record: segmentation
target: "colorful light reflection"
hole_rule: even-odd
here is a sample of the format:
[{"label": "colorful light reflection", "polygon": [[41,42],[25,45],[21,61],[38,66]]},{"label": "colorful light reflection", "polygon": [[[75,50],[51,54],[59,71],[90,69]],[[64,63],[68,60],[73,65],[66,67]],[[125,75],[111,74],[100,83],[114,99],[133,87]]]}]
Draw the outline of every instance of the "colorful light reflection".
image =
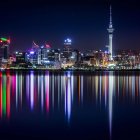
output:
[{"label": "colorful light reflection", "polygon": [[0,71],[0,117],[3,118],[1,117],[5,117],[9,118],[10,116],[10,97],[11,99],[10,90],[10,77],[9,73],[1,73]]},{"label": "colorful light reflection", "polygon": [[55,110],[59,111],[64,113],[66,118],[69,123],[72,115],[72,110],[77,102],[79,107],[85,106],[85,102],[91,103],[90,102],[98,108],[104,107],[108,115],[110,136],[112,132],[113,110],[113,105],[114,101],[121,101],[128,100],[133,103],[140,101],[140,74],[136,75],[137,76],[132,75],[128,75],[124,76],[120,75],[116,75],[112,72],[101,74],[93,74],[86,76],[80,74],[74,75],[73,73],[69,72],[62,74],[51,74],[48,71],[35,73],[33,70],[27,73],[16,72],[13,74],[9,72],[0,72],[0,118],[9,118],[12,113],[11,108],[15,108],[20,110],[24,108],[24,106],[28,106],[28,107],[32,112],[38,109],[38,110],[42,112],[46,112],[47,115],[51,113]]}]

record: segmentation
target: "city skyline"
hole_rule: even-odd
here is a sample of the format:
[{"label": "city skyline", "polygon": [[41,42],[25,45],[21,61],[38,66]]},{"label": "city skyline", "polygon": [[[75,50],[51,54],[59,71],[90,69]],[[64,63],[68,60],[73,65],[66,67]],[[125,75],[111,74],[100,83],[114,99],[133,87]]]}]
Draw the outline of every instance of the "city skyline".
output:
[{"label": "city skyline", "polygon": [[27,0],[4,0],[0,2],[0,127],[0,139],[12,139],[16,140],[24,139],[71,140],[75,139],[82,140],[90,140],[94,139],[103,140],[126,140],[124,139],[140,140],[140,110],[140,19],[140,2],[137,0]]},{"label": "city skyline", "polygon": [[[46,4],[43,1],[31,3],[31,2],[20,4],[13,0],[13,3],[10,3],[5,6],[3,1],[2,3],[1,10],[0,9],[2,22],[0,24],[0,36],[10,36],[11,40],[12,40],[10,49],[13,51],[20,49],[22,50],[26,50],[31,47],[33,39],[38,45],[43,45],[42,43],[48,42],[52,48],[63,48],[63,40],[69,36],[73,41],[73,48],[76,48],[80,50],[84,50],[84,48],[91,49],[101,49],[106,50],[105,46],[108,42],[108,34],[106,30],[108,23],[109,17],[108,15],[110,2],[112,6],[113,20],[115,28],[115,34],[113,39],[114,43],[114,49],[139,49],[139,34],[139,24],[140,20],[138,16],[140,12],[139,7],[138,1],[127,1],[127,5],[125,2],[120,2],[98,1],[100,2],[94,1],[92,4],[90,1],[86,3],[82,1],[80,4],[71,2],[67,5],[66,2],[51,2],[47,1]],[[3,9],[7,7],[7,12]]]}]

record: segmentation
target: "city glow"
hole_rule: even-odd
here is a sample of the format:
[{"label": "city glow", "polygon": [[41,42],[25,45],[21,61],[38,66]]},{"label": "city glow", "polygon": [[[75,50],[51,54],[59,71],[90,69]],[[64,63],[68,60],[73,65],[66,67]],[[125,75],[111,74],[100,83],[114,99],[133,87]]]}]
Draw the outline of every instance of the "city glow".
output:
[{"label": "city glow", "polygon": [[7,41],[7,39],[5,38],[0,38],[2,41]]},{"label": "city glow", "polygon": [[30,54],[34,54],[35,52],[34,51],[30,51]]}]

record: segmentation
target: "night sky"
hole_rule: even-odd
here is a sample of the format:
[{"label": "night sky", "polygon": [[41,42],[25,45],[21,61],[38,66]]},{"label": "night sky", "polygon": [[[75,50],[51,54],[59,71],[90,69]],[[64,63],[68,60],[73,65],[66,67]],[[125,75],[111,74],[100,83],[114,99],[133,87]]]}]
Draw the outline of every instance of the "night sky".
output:
[{"label": "night sky", "polygon": [[113,46],[115,50],[122,49],[140,49],[140,3],[135,0],[123,0],[123,2],[119,1],[120,0],[112,1],[105,0],[79,1],[74,0],[68,1],[46,1],[41,0],[37,1],[31,0],[18,1],[15,0],[11,1],[4,1],[0,3],[0,37],[11,37],[11,51],[20,50],[26,50],[31,48],[33,39],[38,45],[44,45],[45,41],[49,43],[53,48],[63,48],[63,40],[68,37],[72,39],[73,43],[73,47],[81,50],[90,49],[100,49],[105,50],[105,47],[108,43],[108,34],[107,29],[109,22],[109,7],[110,3],[112,4],[113,18],[113,25],[115,29],[113,42]]}]

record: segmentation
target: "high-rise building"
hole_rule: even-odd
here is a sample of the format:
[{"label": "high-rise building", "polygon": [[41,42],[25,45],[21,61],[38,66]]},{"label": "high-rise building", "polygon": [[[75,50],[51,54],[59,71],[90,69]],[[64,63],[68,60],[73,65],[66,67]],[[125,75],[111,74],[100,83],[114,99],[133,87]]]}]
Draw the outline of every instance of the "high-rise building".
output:
[{"label": "high-rise building", "polygon": [[26,53],[24,52],[15,52],[16,63],[18,64],[22,63],[26,63]]},{"label": "high-rise building", "polygon": [[27,61],[34,65],[38,64],[38,52],[39,51],[31,50],[27,53]]},{"label": "high-rise building", "polygon": [[30,52],[28,52],[28,56],[27,54],[29,62],[35,65],[39,65],[37,64],[42,65],[42,64],[44,65],[48,64],[48,62],[56,60],[55,59],[55,51],[51,49],[50,45],[46,44],[41,46],[37,45],[34,41],[33,44],[31,51],[30,49]]},{"label": "high-rise building", "polygon": [[112,52],[113,47],[112,49],[113,45],[113,34],[114,30],[112,20],[112,8],[110,5],[110,17],[109,28],[107,29],[109,34],[109,45],[107,46],[108,48],[108,52],[110,55],[110,60],[114,59],[113,58],[112,56],[113,54],[113,50]]},{"label": "high-rise building", "polygon": [[69,61],[72,54],[72,46],[71,48],[72,44],[72,40],[68,38],[65,40],[64,41],[64,46],[63,53],[61,57],[67,61]]},{"label": "high-rise building", "polygon": [[70,61],[77,63],[81,60],[80,55],[80,54],[79,50],[72,50],[72,55],[71,53]]},{"label": "high-rise building", "polygon": [[4,38],[0,38],[0,45],[2,52],[3,50],[2,56],[1,56],[3,60],[7,60],[9,57],[9,51],[10,39]]}]

